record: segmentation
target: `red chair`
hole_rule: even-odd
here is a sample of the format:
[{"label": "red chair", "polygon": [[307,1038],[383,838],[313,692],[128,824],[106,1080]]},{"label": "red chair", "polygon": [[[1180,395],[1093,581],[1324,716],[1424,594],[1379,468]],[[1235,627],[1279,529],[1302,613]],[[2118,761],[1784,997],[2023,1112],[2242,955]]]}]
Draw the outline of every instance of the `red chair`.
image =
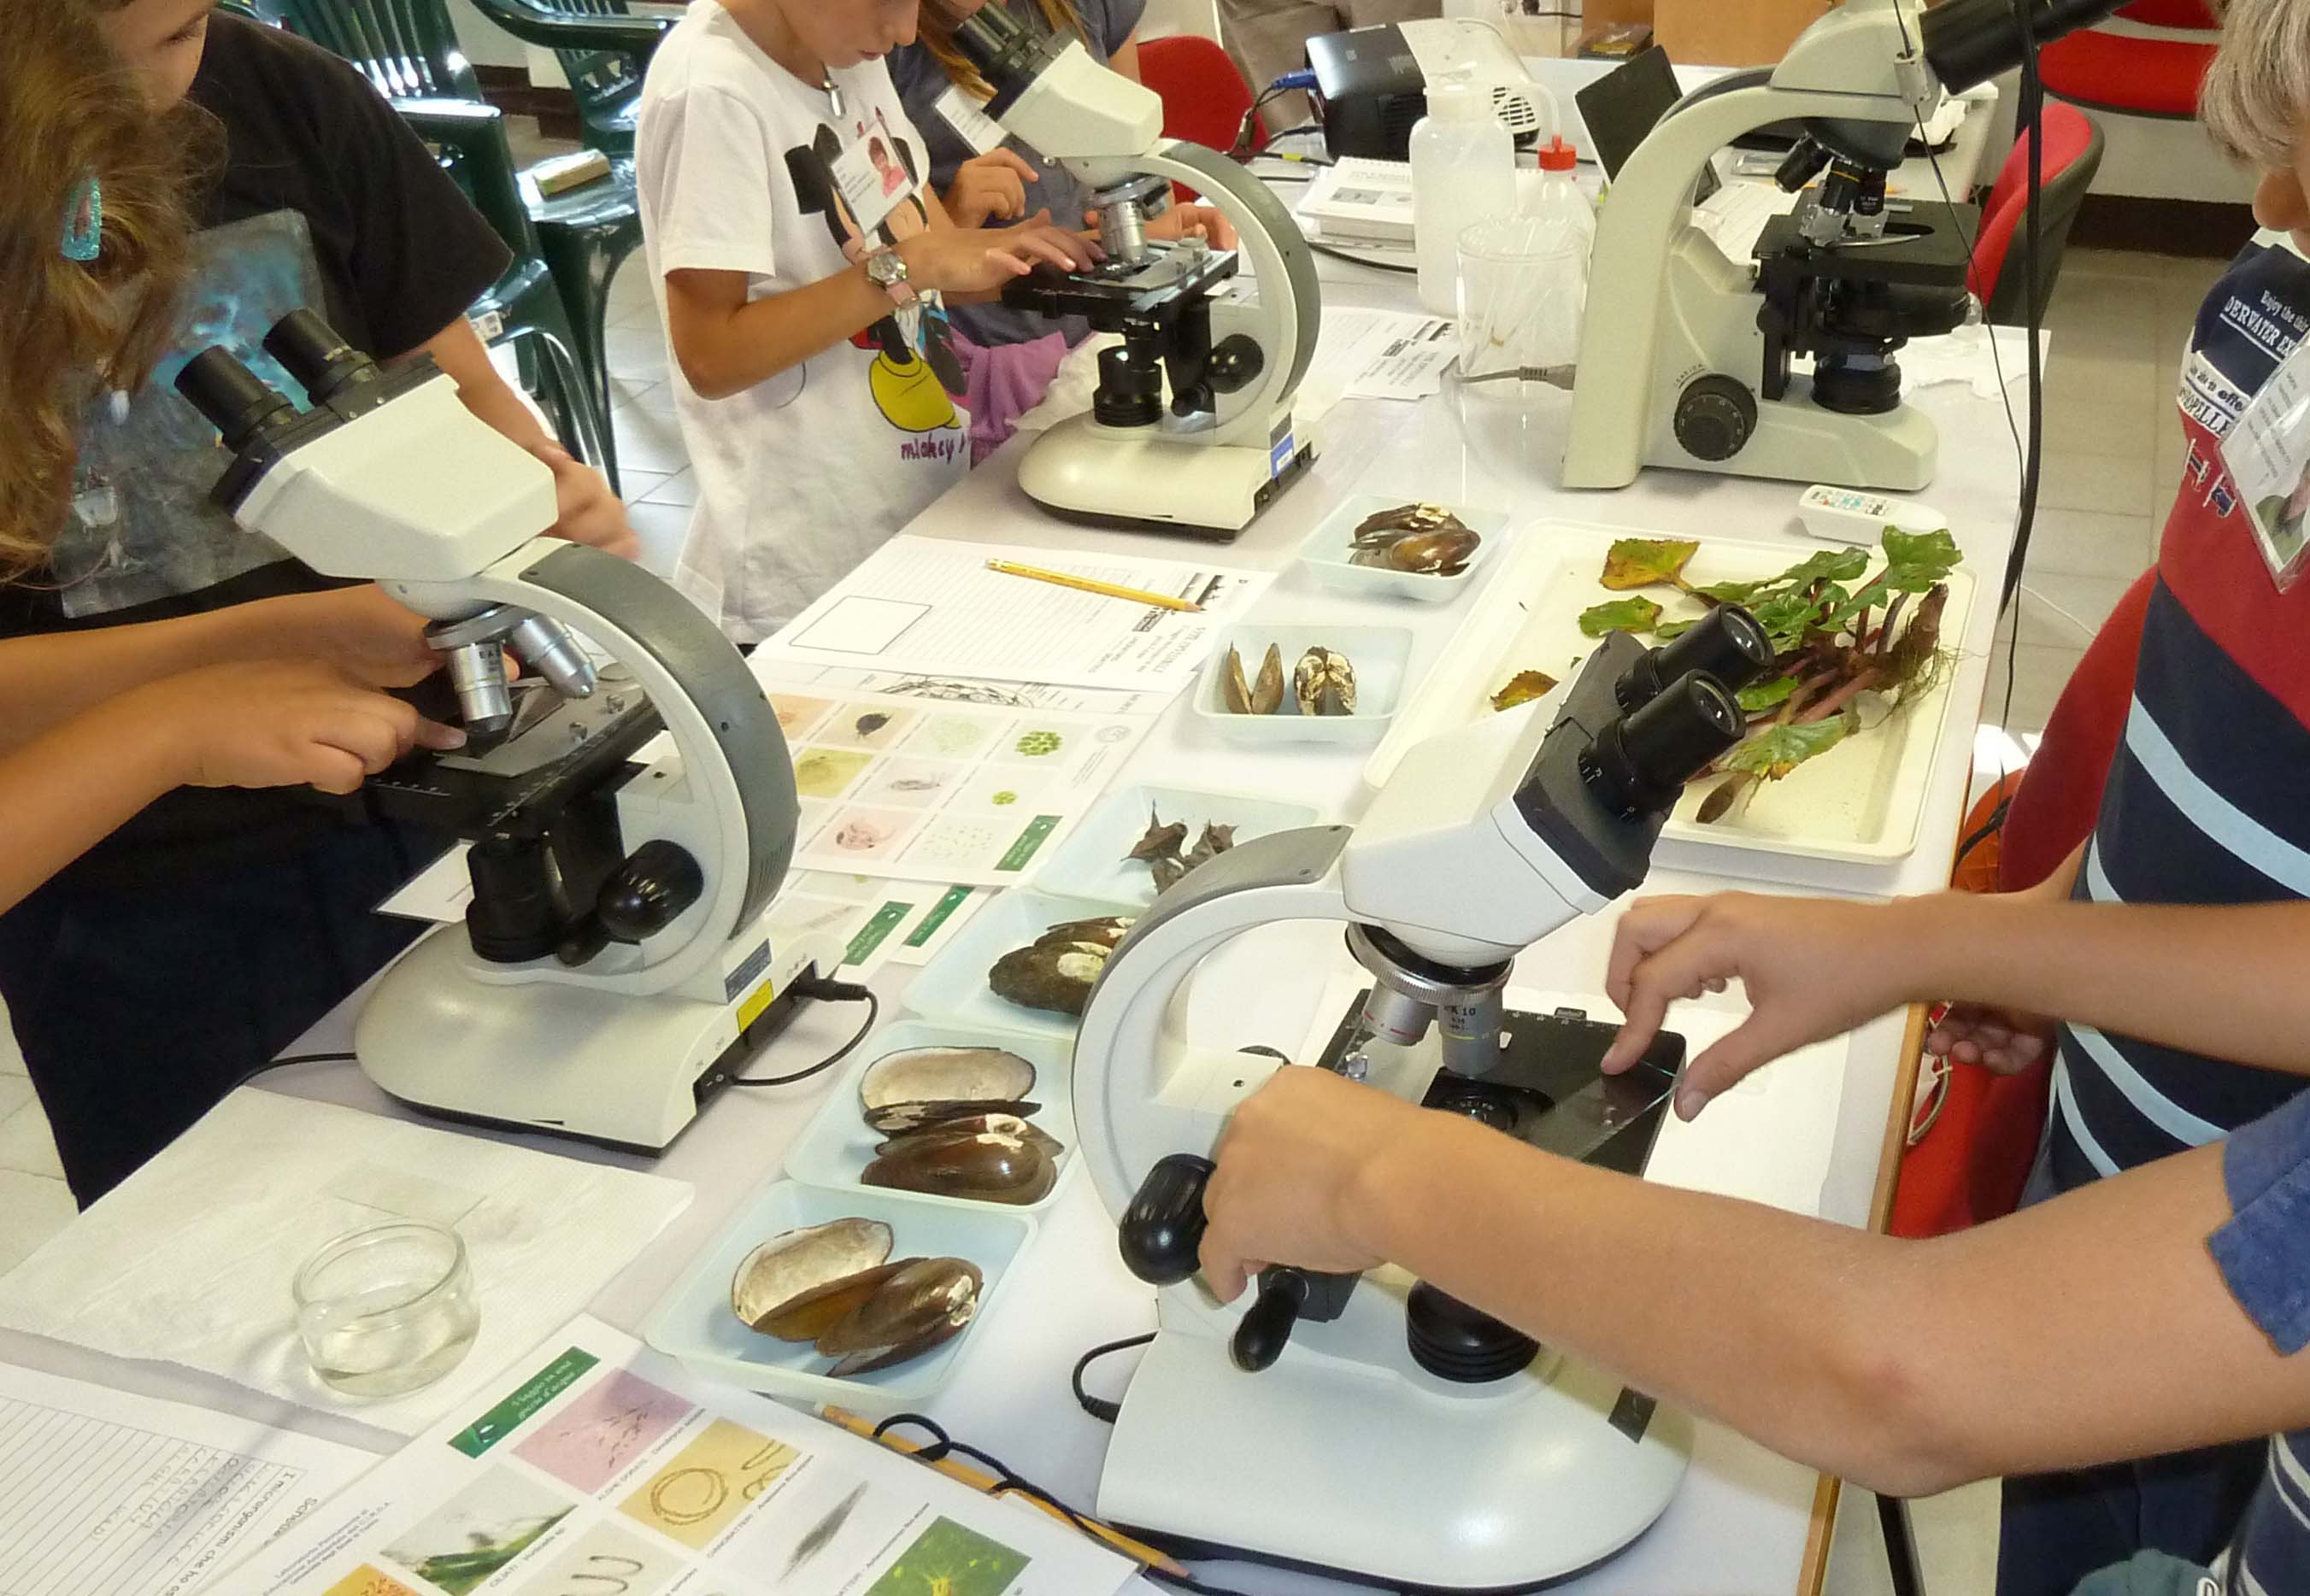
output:
[{"label": "red chair", "polygon": [[[1142,82],[1157,93],[1164,107],[1163,134],[1225,152],[1233,148],[1244,114],[1253,107],[1252,92],[1227,52],[1215,41],[1197,36],[1183,35],[1144,41],[1137,47]],[[1254,117],[1252,150],[1264,149],[1267,136],[1263,122]]]},{"label": "red chair", "polygon": [[[2091,831],[2098,814],[2104,787],[2130,712],[2136,662],[2154,573],[2145,573],[2123,596],[2090,644],[2060,697],[2036,752],[2022,772],[2000,785],[2011,797],[2005,819],[1993,843],[1997,851],[1994,890],[2018,891],[2045,881]],[[1953,1066],[1932,1128],[1903,1158],[1889,1229],[1897,1236],[1924,1237],[1962,1229],[2012,1211],[2026,1183],[2048,1112],[2050,1059],[2019,1075],[2002,1078],[1974,1066]],[[1968,837],[1984,825],[2001,792],[1993,789],[1965,822]],[[1967,866],[1978,859],[1958,861],[1957,883],[1972,889]]]},{"label": "red chair", "polygon": [[2132,33],[2087,28],[2045,46],[2040,53],[2040,75],[2047,93],[2075,104],[2117,114],[2184,120],[2195,115],[2200,87],[2215,52],[2220,24],[2203,0],[2138,0],[2115,13],[2115,19],[2138,30]]},{"label": "red chair", "polygon": [[[2102,160],[2103,136],[2092,119],[2071,106],[2049,102],[2043,108],[2042,130],[2045,149],[2040,195],[2043,215],[2039,230],[2045,297],[2049,300],[2058,278],[2068,236]],[[1984,202],[1968,281],[1971,291],[1984,301],[1990,322],[2011,326],[2027,324],[2028,279],[2010,247],[2017,237],[2027,239],[2028,137],[2018,141]],[[2017,263],[2014,271],[2004,270],[2010,255]]]}]

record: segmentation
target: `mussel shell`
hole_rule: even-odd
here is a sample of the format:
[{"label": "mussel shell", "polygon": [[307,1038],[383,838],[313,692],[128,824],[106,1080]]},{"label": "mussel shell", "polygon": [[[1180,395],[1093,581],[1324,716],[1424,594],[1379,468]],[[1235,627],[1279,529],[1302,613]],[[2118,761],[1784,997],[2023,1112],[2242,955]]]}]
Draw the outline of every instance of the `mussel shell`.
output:
[{"label": "mussel shell", "polygon": [[784,1233],[765,1242],[747,1255],[734,1275],[731,1292],[733,1312],[754,1329],[799,1297],[886,1262],[893,1246],[893,1234],[887,1223],[850,1217]]},{"label": "mussel shell", "polygon": [[1387,546],[1386,563],[1392,568],[1411,574],[1456,575],[1476,551],[1481,542],[1480,535],[1469,528],[1456,525],[1449,528],[1408,533]]},{"label": "mussel shell", "polygon": [[903,1265],[887,1262],[819,1286],[786,1302],[754,1326],[760,1332],[788,1342],[813,1342],[823,1332],[857,1309],[887,1279]]},{"label": "mussel shell", "polygon": [[866,1166],[859,1178],[863,1185],[1014,1205],[1030,1204],[1047,1195],[1056,1182],[1056,1167],[1050,1154],[1035,1141],[1021,1136],[999,1132],[959,1133],[932,1128],[896,1140]]},{"label": "mussel shell", "polygon": [[991,1133],[1017,1137],[1038,1147],[1054,1160],[1063,1155],[1065,1147],[1057,1139],[1020,1115],[1005,1112],[991,1112],[954,1117],[895,1130],[873,1149],[876,1155],[887,1154],[902,1143],[926,1136],[947,1134],[973,1135]]},{"label": "mussel shell", "polygon": [[868,1113],[894,1105],[916,1102],[974,1102],[988,1104],[1014,1102],[1027,1097],[1036,1084],[1037,1072],[1031,1063],[1014,1053],[994,1047],[930,1046],[899,1050],[876,1060],[861,1074],[859,1089],[862,1109]]},{"label": "mussel shell", "polygon": [[1352,664],[1345,655],[1320,646],[1308,649],[1298,664],[1294,674],[1294,693],[1301,715],[1313,716],[1352,715],[1356,707],[1356,680]]},{"label": "mussel shell", "polygon": [[1079,943],[1096,943],[1111,951],[1127,933],[1133,923],[1129,917],[1110,916],[1063,923],[1047,928],[1036,941],[1041,946]]},{"label": "mussel shell", "polygon": [[1039,944],[1005,953],[989,970],[989,985],[996,995],[1023,1007],[1081,1017],[1085,1008],[1094,982],[1104,967],[1109,950],[1099,942]]},{"label": "mussel shell", "polygon": [[980,1270],[964,1259],[947,1257],[905,1261],[864,1301],[817,1339],[816,1349],[821,1355],[839,1359],[832,1373],[838,1377],[871,1372],[920,1355],[960,1332],[974,1318],[983,1284]]},{"label": "mussel shell", "polygon": [[864,1112],[866,1125],[881,1136],[897,1136],[934,1125],[981,1117],[1014,1116],[1022,1120],[1040,1111],[1041,1105],[1030,1101],[1016,1100],[951,1099],[894,1103]]},{"label": "mussel shell", "polygon": [[1247,681],[1239,653],[1230,646],[1222,681],[1223,696],[1227,708],[1236,714],[1270,715],[1278,711],[1283,699],[1284,680],[1280,645],[1271,644],[1263,660],[1255,682]]}]

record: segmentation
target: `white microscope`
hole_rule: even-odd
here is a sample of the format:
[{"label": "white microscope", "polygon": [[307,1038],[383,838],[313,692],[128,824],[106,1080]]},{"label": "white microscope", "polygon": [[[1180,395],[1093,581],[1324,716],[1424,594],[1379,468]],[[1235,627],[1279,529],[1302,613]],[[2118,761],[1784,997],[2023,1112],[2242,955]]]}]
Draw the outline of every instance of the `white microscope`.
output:
[{"label": "white microscope", "polygon": [[1639,885],[1661,827],[1686,778],[1740,740],[1745,720],[1732,693],[1771,665],[1772,646],[1751,617],[1732,606],[1660,650],[1618,633],[1594,650],[1578,677],[1542,698],[1414,748],[1359,826],[1293,830],[1246,844],[1194,872],[1133,926],[1095,984],[1078,1037],[1072,1077],[1081,1146],[1099,1196],[1118,1220],[1125,1262],[1160,1290],[1159,1330],[1122,1402],[1097,1498],[1102,1517],[1162,1536],[1389,1585],[1473,1591],[1518,1590],[1590,1566],[1625,1547],[1665,1508],[1687,1467],[1690,1421],[1392,1267],[1359,1277],[1269,1269],[1251,1305],[1221,1306],[1194,1280],[1210,1156],[1232,1110],[1282,1064],[1276,1057],[1198,1045],[1185,1033],[1181,990],[1199,962],[1232,938],[1278,919],[1344,922],[1349,950],[1373,979],[1368,995],[1319,1063],[1433,1109],[1466,1114],[1548,1149],[1638,1172],[1682,1056],[1675,1038],[1628,1074],[1604,1079],[1594,1067],[1611,1028],[1563,1017],[1504,1014],[1501,993],[1516,955],[1554,929]]},{"label": "white microscope", "polygon": [[[1776,67],[1730,74],[1686,97],[1661,120],[1624,166],[1601,210],[1564,471],[1568,487],[1620,488],[1646,464],[1904,491],[1925,487],[1937,467],[1937,431],[1930,419],[1902,403],[1897,351],[1909,337],[1951,332],[1968,316],[1967,267],[1978,213],[1924,193],[1889,198],[1886,176],[1901,164],[1906,138],[1940,100],[2019,65],[2025,47],[2016,13],[2028,4],[2036,41],[2046,42],[2110,13],[2120,0],[1950,0],[1928,9],[1914,0],[1851,0],[1807,28]],[[1821,178],[1793,213],[1768,222],[1750,261],[1731,261],[1690,221],[1696,178],[1716,152],[1744,134],[1786,120],[1807,130],[1777,175],[1791,192]]]},{"label": "white microscope", "polygon": [[[1315,440],[1291,403],[1316,350],[1321,301],[1311,255],[1288,210],[1247,170],[1218,152],[1161,136],[1162,104],[1153,92],[1098,64],[1079,39],[1059,47],[991,4],[957,25],[956,41],[996,91],[986,109],[999,125],[1064,166],[1093,191],[1107,261],[1090,273],[1040,272],[1005,289],[1004,303],[1048,315],[1079,314],[1125,343],[1101,354],[1093,411],[1056,424],[1025,449],[1020,484],[1041,506],[1071,517],[1232,538],[1313,462]],[[1200,191],[1238,230],[1239,251],[1146,239],[1143,221],[1167,207],[1173,178]],[[1246,256],[1257,283],[1254,300],[1226,293]]]},{"label": "white microscope", "polygon": [[[371,580],[432,622],[428,639],[445,655],[470,742],[460,753],[412,758],[369,782],[359,801],[467,837],[474,896],[465,924],[430,932],[380,977],[356,1025],[362,1069],[392,1096],[432,1113],[653,1151],[664,1148],[794,1008],[797,988],[836,971],[838,949],[770,936],[764,912],[786,873],[798,809],[789,754],[771,707],[734,647],[689,601],[633,563],[542,534],[557,515],[551,472],[471,414],[430,360],[386,375],[308,311],[297,311],[268,334],[265,346],[308,392],[313,407],[301,412],[221,348],[194,358],[176,384],[236,455],[217,494],[241,526],[266,534],[324,576]],[[534,680],[508,685],[503,649],[511,645]],[[636,756],[663,728],[673,752]],[[574,629],[608,656],[598,669]]]}]

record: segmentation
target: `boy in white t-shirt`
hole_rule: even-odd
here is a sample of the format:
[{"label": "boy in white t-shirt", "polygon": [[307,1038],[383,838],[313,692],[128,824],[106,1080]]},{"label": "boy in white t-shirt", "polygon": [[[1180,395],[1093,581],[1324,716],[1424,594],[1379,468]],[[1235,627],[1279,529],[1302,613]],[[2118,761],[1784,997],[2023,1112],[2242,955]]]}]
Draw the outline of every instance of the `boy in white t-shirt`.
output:
[{"label": "boy in white t-shirt", "polygon": [[950,346],[942,302],[987,299],[1039,262],[1081,270],[1097,260],[1096,247],[1040,216],[1012,229],[955,230],[929,184],[925,147],[892,87],[881,57],[915,37],[914,0],[697,0],[656,52],[643,94],[636,155],[647,259],[675,367],[670,379],[700,489],[676,580],[738,642],[759,641],[795,615],[956,480],[969,462],[961,369]]}]

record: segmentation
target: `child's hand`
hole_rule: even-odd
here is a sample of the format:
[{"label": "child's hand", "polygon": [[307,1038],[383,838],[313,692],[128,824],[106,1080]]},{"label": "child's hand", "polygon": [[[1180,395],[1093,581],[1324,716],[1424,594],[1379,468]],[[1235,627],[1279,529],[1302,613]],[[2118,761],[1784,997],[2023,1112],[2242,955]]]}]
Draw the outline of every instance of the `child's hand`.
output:
[{"label": "child's hand", "polygon": [[214,666],[170,677],[136,690],[117,702],[146,719],[150,734],[167,740],[182,750],[181,784],[193,786],[262,788],[308,785],[328,793],[348,794],[418,745],[438,750],[456,748],[465,742],[462,731],[426,721],[409,704],[352,682],[330,666],[315,662],[269,662]]},{"label": "child's hand", "polygon": [[1968,1003],[1955,1003],[1927,1034],[1924,1044],[1928,1054],[1961,1063],[1977,1064],[1999,1075],[2019,1074],[2045,1058],[2053,1045],[2053,1023],[2042,1016]]},{"label": "child's hand", "polygon": [[1022,157],[1006,147],[962,162],[942,202],[958,229],[978,229],[990,221],[1012,221],[1025,214],[1025,183],[1039,180],[1039,172]]},{"label": "child's hand", "polygon": [[1671,1002],[1723,991],[1734,977],[1742,981],[1753,1011],[1741,1026],[1690,1060],[1676,1094],[1676,1112],[1689,1121],[1712,1098],[1760,1066],[1798,1047],[1843,1033],[1898,1006],[1910,996],[1900,976],[1912,931],[1905,916],[1918,900],[1880,906],[1730,892],[1708,897],[1660,897],[1634,903],[1619,924],[1604,990],[1627,1018],[1602,1065],[1610,1073],[1633,1065],[1661,1028]]},{"label": "child's hand", "polygon": [[550,534],[631,559],[639,556],[640,542],[629,523],[625,507],[601,473],[577,459],[558,443],[545,442],[531,452],[551,469],[556,482],[557,518]]},{"label": "child's hand", "polygon": [[908,281],[919,290],[934,290],[949,296],[992,295],[1010,281],[1027,274],[1038,265],[1048,265],[1069,272],[1088,270],[1105,256],[1094,242],[1051,225],[1047,210],[1021,224],[1002,230],[940,228],[904,239],[896,247],[908,263]]},{"label": "child's hand", "polygon": [[309,659],[327,662],[356,683],[378,688],[411,687],[439,669],[442,659],[425,641],[426,620],[396,602],[373,583],[360,585],[255,602],[235,612],[251,634],[245,658]]},{"label": "child's hand", "polygon": [[[1229,250],[1236,248],[1239,240],[1236,229],[1218,208],[1203,204],[1176,204],[1163,213],[1146,221],[1142,231],[1150,239],[1176,239],[1189,237],[1202,237],[1216,249]],[[1088,214],[1095,220],[1096,212]]]},{"label": "child's hand", "polygon": [[1201,1248],[1202,1273],[1222,1302],[1234,1300],[1252,1276],[1269,1264],[1296,1265],[1330,1272],[1361,1271],[1385,1262],[1359,1238],[1363,1206],[1356,1198],[1356,1181],[1379,1158],[1420,1131],[1423,1112],[1385,1092],[1314,1067],[1285,1067],[1237,1109],[1216,1150],[1217,1169],[1204,1190],[1203,1207],[1209,1222]]}]

